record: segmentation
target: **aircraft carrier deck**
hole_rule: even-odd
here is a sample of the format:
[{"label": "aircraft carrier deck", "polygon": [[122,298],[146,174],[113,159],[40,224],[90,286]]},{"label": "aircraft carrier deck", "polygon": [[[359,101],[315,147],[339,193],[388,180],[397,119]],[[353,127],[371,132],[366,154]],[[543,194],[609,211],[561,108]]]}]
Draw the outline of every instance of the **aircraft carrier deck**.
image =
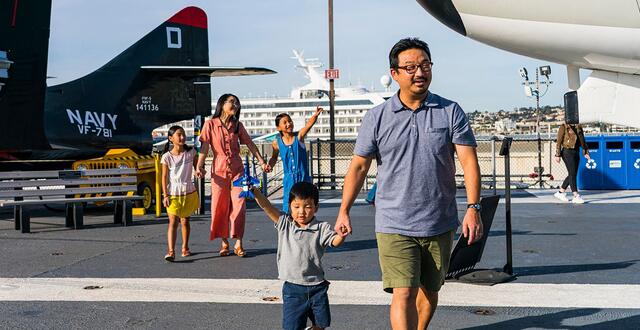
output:
[{"label": "aircraft carrier deck", "polygon": [[[44,208],[33,210],[30,235],[13,230],[12,210],[0,209],[0,329],[41,329],[60,328],[149,329],[178,328],[209,329],[281,329],[281,283],[277,280],[275,230],[261,210],[254,206],[247,211],[245,242],[249,257],[218,257],[220,241],[208,242],[209,215],[192,217],[191,247],[194,256],[165,262],[167,219],[150,216],[134,219],[134,226],[122,227],[112,224],[110,211],[93,208],[87,211],[83,231],[64,228],[64,215]],[[587,203],[583,205],[564,204],[553,198],[551,190],[518,190],[512,196],[513,264],[517,279],[510,283],[487,286],[448,282],[441,291],[440,304],[432,323],[432,329],[639,329],[640,322],[640,191],[584,191],[583,195]],[[388,306],[391,296],[382,292],[373,223],[374,208],[363,201],[361,196],[352,209],[354,232],[340,248],[328,250],[323,262],[331,287],[332,329],[389,329]],[[505,208],[501,200],[479,268],[501,268],[505,262]],[[333,223],[338,210],[341,191],[322,191],[318,219]],[[461,190],[458,202],[465,205],[464,194]]]}]

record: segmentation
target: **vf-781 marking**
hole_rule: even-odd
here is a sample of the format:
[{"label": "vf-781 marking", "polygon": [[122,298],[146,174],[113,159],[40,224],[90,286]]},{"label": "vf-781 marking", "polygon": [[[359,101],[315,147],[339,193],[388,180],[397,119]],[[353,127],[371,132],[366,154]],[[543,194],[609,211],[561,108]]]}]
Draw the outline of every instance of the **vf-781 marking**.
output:
[{"label": "vf-781 marking", "polygon": [[100,136],[109,138],[113,137],[113,131],[117,130],[116,121],[119,116],[115,114],[92,112],[94,111],[84,111],[84,117],[80,110],[76,110],[66,109],[69,120],[71,124],[75,124],[82,135],[93,134]]}]

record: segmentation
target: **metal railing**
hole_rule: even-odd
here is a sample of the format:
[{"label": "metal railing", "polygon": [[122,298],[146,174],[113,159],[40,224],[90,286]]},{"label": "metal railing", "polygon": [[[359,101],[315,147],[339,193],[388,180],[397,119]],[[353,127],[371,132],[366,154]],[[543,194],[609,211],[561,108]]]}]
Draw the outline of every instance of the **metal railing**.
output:
[{"label": "metal railing", "polygon": [[[541,147],[542,171],[538,171],[538,146],[536,137],[526,136],[515,136],[511,148],[511,184],[517,188],[534,188],[542,181],[544,187],[557,187],[567,175],[566,168],[563,163],[556,163],[554,160],[556,143],[554,137],[541,138],[542,142]],[[321,188],[341,187],[352,157],[355,140],[335,141],[336,149],[336,156],[333,160],[329,155],[329,145],[333,142],[329,141],[316,139],[309,142],[308,147],[310,173],[314,181]],[[504,188],[504,163],[503,158],[499,153],[501,138],[493,136],[482,136],[477,138],[478,145],[477,149],[479,166],[481,171],[483,188],[488,189]],[[367,175],[367,179],[362,189],[367,189],[374,183],[377,172],[376,162],[374,161]],[[458,185],[463,187],[463,172],[461,166],[456,157],[456,176]],[[331,161],[335,162],[335,174],[329,171]],[[335,177],[335,181],[330,180]]]},{"label": "metal railing", "polygon": [[[536,136],[519,136],[515,135],[511,147],[511,188],[539,188],[541,180],[544,187],[558,187],[567,174],[566,168],[562,162],[556,163],[554,159],[556,145],[554,136],[543,137],[541,154],[543,167],[540,180],[538,168],[538,145]],[[341,189],[353,155],[355,140],[342,140],[332,141],[317,139],[305,141],[309,160],[309,172],[314,182],[321,189]],[[502,139],[496,136],[478,136],[477,141],[477,148],[478,160],[481,172],[483,189],[499,189],[504,188],[505,181],[503,156],[498,155]],[[283,171],[281,160],[278,161],[270,173],[263,173],[255,158],[251,157],[252,167],[256,169],[254,173],[263,183],[263,192],[268,196],[279,193],[282,187]],[[377,166],[375,160],[368,172],[363,189],[367,190],[374,184],[377,173]],[[272,151],[271,143],[265,142],[257,144],[266,162],[271,155]],[[463,172],[461,166],[456,157],[456,181],[459,187],[464,187]],[[330,145],[335,143],[336,157],[330,157]],[[335,162],[335,173],[330,173],[331,162]],[[241,149],[241,154],[249,153],[248,149],[243,145]]]}]

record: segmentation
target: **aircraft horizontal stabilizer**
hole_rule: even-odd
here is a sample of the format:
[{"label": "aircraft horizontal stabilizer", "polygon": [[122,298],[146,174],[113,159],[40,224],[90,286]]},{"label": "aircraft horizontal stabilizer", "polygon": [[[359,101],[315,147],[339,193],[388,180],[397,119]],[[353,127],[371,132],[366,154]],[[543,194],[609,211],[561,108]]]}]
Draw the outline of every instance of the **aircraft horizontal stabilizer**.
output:
[{"label": "aircraft horizontal stabilizer", "polygon": [[262,75],[278,73],[270,69],[257,67],[219,67],[197,66],[141,66],[142,70],[154,72],[165,72],[169,74],[204,76],[216,77],[233,76]]}]

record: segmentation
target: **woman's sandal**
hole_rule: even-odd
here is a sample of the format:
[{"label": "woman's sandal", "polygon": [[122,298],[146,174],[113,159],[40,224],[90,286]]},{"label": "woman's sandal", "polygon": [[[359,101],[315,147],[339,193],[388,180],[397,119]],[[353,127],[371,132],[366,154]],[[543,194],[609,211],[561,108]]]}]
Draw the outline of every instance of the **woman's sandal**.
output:
[{"label": "woman's sandal", "polygon": [[223,244],[221,250],[219,252],[219,256],[223,257],[224,256],[228,256],[230,253],[229,249],[229,245],[227,244]]},{"label": "woman's sandal", "polygon": [[192,254],[189,249],[190,248],[183,248],[181,253],[182,257],[188,257],[192,255]]},{"label": "woman's sandal", "polygon": [[164,259],[169,262],[173,262],[175,259],[175,252],[170,250],[165,256]]},{"label": "woman's sandal", "polygon": [[245,257],[246,255],[246,251],[241,247],[237,247],[233,249],[236,256],[241,257]]}]

